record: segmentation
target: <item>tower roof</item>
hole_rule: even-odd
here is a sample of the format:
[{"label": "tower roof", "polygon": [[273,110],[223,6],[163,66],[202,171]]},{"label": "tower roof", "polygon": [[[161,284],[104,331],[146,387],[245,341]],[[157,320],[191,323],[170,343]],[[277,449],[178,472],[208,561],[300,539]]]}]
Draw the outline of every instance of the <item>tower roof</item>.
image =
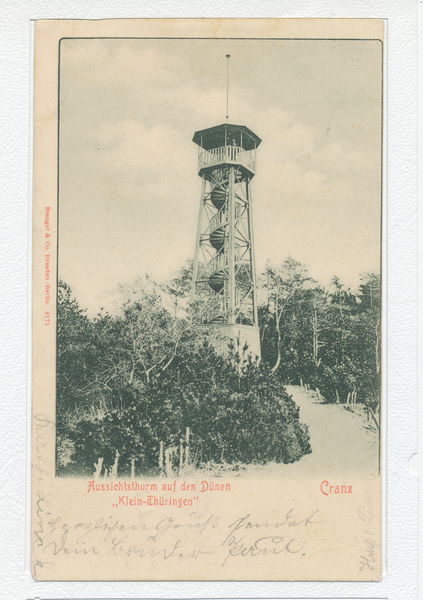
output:
[{"label": "tower roof", "polygon": [[218,126],[195,132],[193,142],[205,149],[209,150],[220,147],[225,146],[225,142],[232,146],[233,139],[236,144],[246,150],[251,150],[255,148],[263,141],[246,126],[229,124],[223,124]]}]

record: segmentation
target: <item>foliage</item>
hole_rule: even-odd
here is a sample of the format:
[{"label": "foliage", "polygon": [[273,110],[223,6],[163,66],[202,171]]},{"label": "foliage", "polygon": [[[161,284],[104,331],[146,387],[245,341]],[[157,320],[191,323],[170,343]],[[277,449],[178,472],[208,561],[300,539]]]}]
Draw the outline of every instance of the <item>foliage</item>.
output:
[{"label": "foliage", "polygon": [[298,409],[283,387],[278,376],[272,376],[266,363],[258,364],[245,357],[246,350],[232,345],[226,358],[216,353],[208,335],[195,328],[196,320],[175,318],[165,309],[160,294],[146,292],[127,302],[116,317],[101,313],[90,321],[79,308],[68,287],[61,281],[58,310],[59,331],[58,350],[61,360],[57,378],[57,409],[58,423],[57,468],[60,475],[91,475],[99,458],[103,458],[103,468],[110,471],[119,453],[119,474],[130,474],[134,459],[137,473],[158,473],[160,441],[167,448],[180,444],[188,426],[191,432],[191,454],[197,464],[277,461],[292,462],[311,451],[307,427],[299,422]]},{"label": "foliage", "polygon": [[381,343],[380,324],[380,277],[374,273],[363,276],[359,290],[353,294],[336,276],[327,290],[312,280],[304,266],[289,257],[281,266],[266,265],[263,288],[267,293],[267,302],[259,307],[262,359],[258,364],[247,357],[248,350],[233,342],[226,357],[216,352],[213,337],[195,324],[211,321],[216,309],[211,298],[189,304],[188,299],[192,277],[192,264],[187,264],[169,284],[159,287],[151,279],[137,280],[131,289],[121,289],[127,299],[114,317],[102,311],[93,319],[88,318],[65,283],[59,282],[57,346],[57,470],[60,475],[92,475],[95,463],[102,457],[104,469],[110,471],[118,454],[120,475],[129,474],[134,466],[137,474],[158,474],[160,445],[166,448],[184,446],[186,428],[190,429],[190,454],[193,465],[219,465],[224,469],[254,462],[279,461],[286,463],[295,461],[311,451],[307,427],[300,422],[298,409],[283,384],[304,382],[319,390],[327,402],[345,402],[349,394],[355,393],[358,400],[377,411],[380,400]]},{"label": "foliage", "polygon": [[329,402],[345,402],[349,393],[356,392],[358,401],[370,405],[374,410],[380,402],[380,277],[375,274],[364,275],[359,289],[355,294],[345,288],[337,277],[333,278],[330,288],[326,290],[311,280],[304,267],[289,259],[278,268],[268,266],[264,275],[268,292],[268,303],[260,308],[259,315],[262,340],[262,357],[280,376],[284,382],[299,384],[301,380],[318,389]]}]

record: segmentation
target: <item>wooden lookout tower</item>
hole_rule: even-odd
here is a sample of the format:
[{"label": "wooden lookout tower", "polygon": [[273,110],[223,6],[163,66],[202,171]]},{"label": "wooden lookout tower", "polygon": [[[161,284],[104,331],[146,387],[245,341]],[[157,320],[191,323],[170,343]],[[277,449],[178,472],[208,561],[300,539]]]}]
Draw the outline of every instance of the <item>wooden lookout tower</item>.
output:
[{"label": "wooden lookout tower", "polygon": [[196,132],[192,140],[198,145],[198,175],[203,179],[195,250],[192,294],[194,299],[216,294],[218,309],[205,326],[218,328],[223,338],[238,340],[241,346],[248,345],[248,352],[260,358],[260,343],[257,310],[251,183],[256,171],[256,150],[262,140],[246,126],[227,123]]}]

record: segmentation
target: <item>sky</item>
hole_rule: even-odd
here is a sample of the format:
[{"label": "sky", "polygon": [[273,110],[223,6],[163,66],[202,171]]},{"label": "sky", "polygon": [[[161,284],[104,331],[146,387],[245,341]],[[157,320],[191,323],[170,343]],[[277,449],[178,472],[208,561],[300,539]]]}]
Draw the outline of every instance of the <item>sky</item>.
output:
[{"label": "sky", "polygon": [[70,285],[80,304],[91,315],[110,303],[116,287],[148,274],[160,282],[172,277],[187,259],[193,258],[201,188],[197,170],[197,146],[192,142],[193,132],[224,123],[226,111],[226,54],[230,54],[229,122],[248,126],[263,140],[257,152],[257,172],[252,184],[254,230],[257,270],[262,272],[267,260],[279,265],[288,255],[308,266],[311,275],[324,286],[337,274],[347,287],[357,288],[361,273],[379,271],[380,251],[381,171],[381,44],[377,41],[333,40],[67,39],[61,41],[60,82],[59,205],[59,277]]}]

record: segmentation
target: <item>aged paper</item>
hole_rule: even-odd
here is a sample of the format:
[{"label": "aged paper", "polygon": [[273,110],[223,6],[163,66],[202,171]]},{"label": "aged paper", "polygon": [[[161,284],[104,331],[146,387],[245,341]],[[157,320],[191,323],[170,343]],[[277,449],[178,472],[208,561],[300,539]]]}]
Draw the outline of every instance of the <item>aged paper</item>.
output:
[{"label": "aged paper", "polygon": [[32,568],[36,580],[234,580],[369,581],[381,579],[381,361],[380,304],[383,88],[382,84],[383,22],[376,20],[114,20],[105,21],[38,21],[35,29],[33,281]]}]

